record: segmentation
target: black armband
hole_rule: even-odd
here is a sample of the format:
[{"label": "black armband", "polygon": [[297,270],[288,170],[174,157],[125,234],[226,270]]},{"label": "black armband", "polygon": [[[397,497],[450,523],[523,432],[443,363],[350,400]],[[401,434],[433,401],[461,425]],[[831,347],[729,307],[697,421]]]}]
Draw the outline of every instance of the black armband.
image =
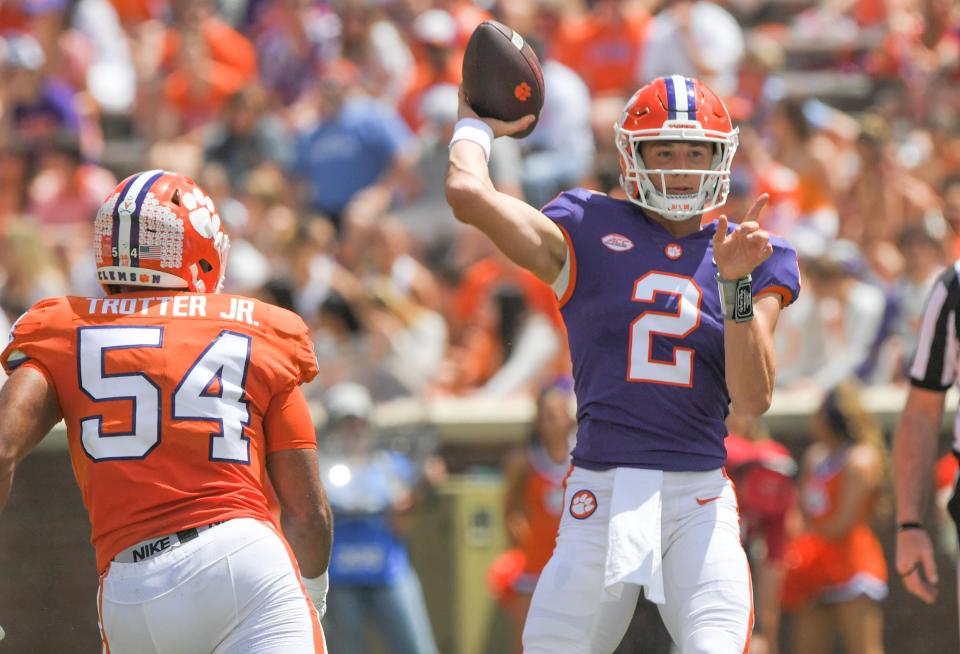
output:
[{"label": "black armband", "polygon": [[739,323],[750,321],[753,317],[752,278],[750,274],[735,280],[722,279],[718,272],[716,276],[720,296],[723,319]]}]

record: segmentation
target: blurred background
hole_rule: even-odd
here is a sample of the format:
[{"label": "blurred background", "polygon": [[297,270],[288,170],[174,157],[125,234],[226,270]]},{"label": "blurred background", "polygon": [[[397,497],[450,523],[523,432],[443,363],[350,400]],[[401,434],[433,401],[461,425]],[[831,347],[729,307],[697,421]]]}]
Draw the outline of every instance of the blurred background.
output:
[{"label": "blurred background", "polygon": [[[817,476],[810,449],[839,438],[869,441],[886,467],[889,436],[905,394],[905,375],[926,291],[960,249],[960,2],[943,0],[0,0],[0,330],[40,298],[63,294],[98,295],[91,245],[94,215],[119,180],[138,169],[165,168],[192,176],[214,197],[233,243],[224,289],[292,308],[312,327],[321,373],[305,391],[314,405],[327,485],[349,488],[370,476],[393,480],[357,491],[370,499],[360,508],[347,491],[337,519],[362,525],[332,591],[331,652],[396,652],[396,633],[415,634],[413,652],[516,652],[515,635],[542,551],[563,502],[557,490],[571,431],[566,340],[551,289],[503,259],[481,235],[455,222],[442,196],[447,144],[455,121],[462,52],[474,27],[490,17],[508,24],[534,45],[545,71],[546,101],[538,128],[525,140],[499,139],[492,150],[491,177],[499,189],[539,206],[572,185],[620,194],[612,125],[632,92],[655,76],[678,73],[698,77],[723,96],[741,132],[726,212],[736,221],[760,192],[772,196],[761,223],[797,246],[804,290],[777,326],[778,393],[763,424],[730,423],[740,441],[729,468],[743,474],[744,536],[753,560],[758,612],[754,652],[809,652],[791,628],[804,606],[790,580],[798,564],[795,542],[818,523],[805,481]],[[0,620],[7,632],[3,652],[96,651],[95,571],[86,522],[60,430],[23,464],[0,526]],[[879,608],[886,651],[957,652],[955,538],[940,509],[956,469],[947,456],[930,484],[936,499],[929,519],[940,546],[942,589],[936,607],[924,607],[893,580],[864,592]],[[893,521],[886,468],[858,514],[891,563]],[[643,604],[619,652],[665,652],[657,612]],[[854,388],[840,410],[875,422],[871,430],[831,435],[828,398],[839,388]],[[383,533],[397,565],[364,578],[364,538]],[[385,620],[362,602],[362,591],[412,610],[409,623],[378,633]],[[337,643],[337,634],[356,633],[358,613],[372,624],[370,643]],[[360,422],[365,436],[343,450],[343,420]],[[335,607],[338,587],[360,604]]]}]

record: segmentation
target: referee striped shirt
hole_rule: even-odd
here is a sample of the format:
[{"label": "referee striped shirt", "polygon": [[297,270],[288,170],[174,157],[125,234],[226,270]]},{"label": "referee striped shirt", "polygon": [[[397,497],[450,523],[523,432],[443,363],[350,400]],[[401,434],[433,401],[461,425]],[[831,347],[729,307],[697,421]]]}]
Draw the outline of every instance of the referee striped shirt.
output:
[{"label": "referee striped shirt", "polygon": [[913,386],[938,391],[945,391],[953,385],[957,378],[960,353],[960,340],[958,340],[958,316],[960,316],[960,259],[944,271],[933,286],[926,301],[916,347],[910,370],[910,379]]}]

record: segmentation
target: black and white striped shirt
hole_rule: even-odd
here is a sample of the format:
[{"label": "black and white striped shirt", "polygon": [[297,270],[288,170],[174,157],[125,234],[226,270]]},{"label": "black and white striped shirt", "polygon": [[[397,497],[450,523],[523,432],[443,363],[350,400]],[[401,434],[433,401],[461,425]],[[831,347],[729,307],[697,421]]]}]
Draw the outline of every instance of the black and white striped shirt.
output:
[{"label": "black and white striped shirt", "polygon": [[960,259],[944,271],[934,284],[927,298],[912,363],[909,371],[911,385],[937,391],[947,391],[957,380],[960,357],[960,280]]}]

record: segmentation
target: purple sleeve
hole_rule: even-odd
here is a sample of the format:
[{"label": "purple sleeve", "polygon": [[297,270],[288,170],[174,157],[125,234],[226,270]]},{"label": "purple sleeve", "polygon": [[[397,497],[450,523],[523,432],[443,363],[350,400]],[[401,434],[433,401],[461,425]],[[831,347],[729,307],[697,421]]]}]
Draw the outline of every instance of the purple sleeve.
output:
[{"label": "purple sleeve", "polygon": [[591,192],[579,188],[568,191],[562,192],[543,207],[542,212],[569,233],[576,230],[584,218],[584,208]]},{"label": "purple sleeve", "polygon": [[777,293],[781,298],[781,306],[785,307],[793,303],[799,295],[801,284],[796,251],[785,239],[773,236],[770,240],[774,250],[772,255],[752,272],[754,296],[766,293]]}]

